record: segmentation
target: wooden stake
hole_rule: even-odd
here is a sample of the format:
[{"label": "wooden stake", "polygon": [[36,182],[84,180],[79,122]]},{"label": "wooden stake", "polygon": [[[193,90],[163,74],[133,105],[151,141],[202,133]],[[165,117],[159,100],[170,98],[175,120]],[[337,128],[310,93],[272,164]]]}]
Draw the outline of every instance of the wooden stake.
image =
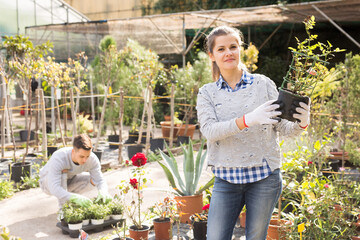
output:
[{"label": "wooden stake", "polygon": [[170,132],[169,147],[172,148],[173,146],[173,141],[174,135],[173,137],[174,133],[173,135],[174,127],[174,98],[175,86],[176,85],[172,84],[171,89],[171,101],[170,105],[171,113],[171,123]]},{"label": "wooden stake", "polygon": [[5,154],[5,109],[6,99],[4,98],[2,98],[2,110],[1,127],[1,147],[2,145],[1,153],[1,157],[4,158]]},{"label": "wooden stake", "polygon": [[74,138],[77,134],[77,128],[75,112],[74,105],[73,93],[73,89],[71,87],[70,90],[70,98],[71,112],[73,124],[73,130],[72,143],[74,139]]},{"label": "wooden stake", "polygon": [[45,106],[44,93],[43,89],[39,89],[39,93],[41,110],[42,131],[43,135],[42,144],[42,149],[43,157],[44,161],[47,161],[47,140],[46,123],[46,117]]},{"label": "wooden stake", "polygon": [[35,91],[36,106],[35,115],[35,147],[36,151],[39,151],[39,133],[38,135],[39,127],[39,112],[40,114],[39,107],[39,102],[40,104],[39,95],[39,90],[38,87]]},{"label": "wooden stake", "polygon": [[147,106],[148,104],[147,111],[147,123],[146,140],[145,150],[146,156],[149,152],[150,144],[150,138],[152,123],[151,125],[152,117],[151,119],[152,113],[151,115],[152,109],[152,89],[150,85],[148,87],[148,92],[146,102]]},{"label": "wooden stake", "polygon": [[120,98],[119,115],[119,150],[118,159],[119,165],[122,165],[123,161],[122,155],[123,141],[122,134],[123,136],[123,124],[124,106],[124,94],[123,87],[121,87],[120,90]]}]

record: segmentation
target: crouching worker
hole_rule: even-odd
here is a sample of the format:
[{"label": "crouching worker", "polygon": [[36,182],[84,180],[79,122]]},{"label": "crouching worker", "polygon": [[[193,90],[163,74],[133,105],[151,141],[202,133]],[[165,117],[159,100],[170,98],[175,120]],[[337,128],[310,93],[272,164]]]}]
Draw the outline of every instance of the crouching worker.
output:
[{"label": "crouching worker", "polygon": [[111,200],[111,196],[109,195],[106,182],[102,175],[100,162],[96,155],[92,151],[92,146],[91,139],[86,134],[82,134],[75,137],[73,143],[73,147],[65,147],[54,152],[50,159],[40,171],[40,187],[47,194],[56,196],[58,198],[60,210],[65,202],[69,200],[83,207],[87,207],[91,204],[91,200],[88,198],[79,194],[84,191],[90,183],[98,188],[98,194],[96,202],[102,201],[107,202]]}]

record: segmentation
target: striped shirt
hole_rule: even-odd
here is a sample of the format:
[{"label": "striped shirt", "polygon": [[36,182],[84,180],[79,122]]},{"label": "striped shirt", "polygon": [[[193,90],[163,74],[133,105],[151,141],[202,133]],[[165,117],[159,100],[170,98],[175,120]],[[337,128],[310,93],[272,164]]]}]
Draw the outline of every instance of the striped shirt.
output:
[{"label": "striped shirt", "polygon": [[[263,165],[259,166],[246,168],[228,167],[213,167],[212,170],[215,176],[234,184],[244,184],[259,181],[267,177],[271,174],[271,170],[266,160],[267,159],[263,159]],[[252,74],[247,72],[243,70],[242,76],[240,80],[236,85],[233,90],[222,77],[221,74],[219,79],[216,83],[220,90],[221,89],[230,92],[234,92],[245,88],[253,83],[253,78]]]}]

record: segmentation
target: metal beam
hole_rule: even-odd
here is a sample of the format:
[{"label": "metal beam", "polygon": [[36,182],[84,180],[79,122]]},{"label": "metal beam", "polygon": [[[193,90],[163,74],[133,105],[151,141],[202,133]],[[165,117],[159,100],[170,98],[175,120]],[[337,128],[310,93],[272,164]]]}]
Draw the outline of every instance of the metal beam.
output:
[{"label": "metal beam", "polygon": [[338,25],[329,17],[317,7],[313,5],[310,5],[324,17],[332,24],[341,32],[348,38],[358,47],[360,48],[360,44],[353,38],[344,30]]},{"label": "metal beam", "polygon": [[166,39],[169,43],[175,47],[179,54],[182,54],[182,52],[170,38],[158,27],[156,23],[155,24],[151,18],[146,18],[149,19],[151,23],[155,26]]},{"label": "metal beam", "polygon": [[[211,19],[215,20],[220,21],[231,24],[239,24],[239,22],[228,20],[222,18],[214,17],[207,15],[198,14],[194,13],[190,13],[190,15],[204,18]],[[223,10],[220,12],[223,13]]]},{"label": "metal beam", "polygon": [[[186,55],[190,50],[193,46],[198,40],[201,37],[199,36],[198,36],[204,27],[205,23],[206,25],[207,17],[206,20],[200,29],[199,29],[194,37],[188,47],[183,54],[184,55]],[[216,19],[213,20],[210,24],[205,30],[205,33],[215,22],[217,18],[218,20],[218,17],[224,12],[222,11],[221,11],[216,18]]]},{"label": "metal beam", "polygon": [[281,27],[283,24],[281,23],[269,36],[261,45],[258,50],[260,51],[262,48],[273,36]]}]

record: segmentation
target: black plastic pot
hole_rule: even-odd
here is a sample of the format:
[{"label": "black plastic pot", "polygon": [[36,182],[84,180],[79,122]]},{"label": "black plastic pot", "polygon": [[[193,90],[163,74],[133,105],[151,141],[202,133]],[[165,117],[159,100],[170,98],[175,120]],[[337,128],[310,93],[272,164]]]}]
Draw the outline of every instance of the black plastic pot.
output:
[{"label": "black plastic pot", "polygon": [[207,225],[207,221],[201,221],[199,222],[193,222],[193,230],[194,240],[206,240]]},{"label": "black plastic pot", "polygon": [[137,153],[142,152],[142,150],[144,147],[144,146],[140,144],[138,145],[133,145],[127,146],[127,149],[128,157],[131,158]]},{"label": "black plastic pot", "polygon": [[109,148],[112,149],[117,149],[119,146],[119,135],[110,135],[108,136]]},{"label": "black plastic pot", "polygon": [[278,110],[282,112],[282,113],[279,117],[283,119],[286,119],[293,122],[299,121],[297,119],[293,118],[293,113],[297,113],[295,109],[300,106],[298,102],[303,102],[307,104],[309,103],[309,98],[310,97],[297,95],[285,89],[279,89],[279,93],[278,100],[274,103],[280,104],[280,109],[276,109]]},{"label": "black plastic pot", "polygon": [[[130,144],[138,142],[137,141],[139,136],[139,132],[129,132],[129,136],[127,140],[125,142],[126,144]],[[144,144],[146,143],[146,132],[143,132],[142,134],[141,143]],[[152,134],[150,132],[150,139],[152,138]]]},{"label": "black plastic pot", "polygon": [[177,139],[177,145],[180,146],[182,144],[189,144],[190,138],[189,136],[178,136]]},{"label": "black plastic pot", "polygon": [[58,148],[59,147],[52,146],[48,146],[47,149],[47,156],[50,157]]},{"label": "black plastic pot", "polygon": [[94,153],[98,158],[100,162],[102,157],[103,151],[101,150],[96,150],[98,151],[93,150]]},{"label": "black plastic pot", "polygon": [[336,160],[332,159],[330,161],[329,159],[329,164],[332,169],[334,172],[338,172],[340,167],[340,160]]},{"label": "black plastic pot", "polygon": [[17,183],[21,182],[21,178],[27,177],[25,176],[31,177],[31,167],[32,163],[27,161],[26,160],[23,166],[21,162],[10,164],[9,165],[9,172],[11,175],[11,180]]},{"label": "black plastic pot", "polygon": [[154,152],[159,149],[162,150],[163,150],[164,146],[165,139],[163,138],[158,138],[154,139],[150,139],[150,150]]},{"label": "black plastic pot", "polygon": [[[19,132],[20,136],[20,141],[27,141],[28,134],[28,130],[22,130]],[[35,138],[35,133],[34,131],[30,131],[30,140],[34,140]]]}]

